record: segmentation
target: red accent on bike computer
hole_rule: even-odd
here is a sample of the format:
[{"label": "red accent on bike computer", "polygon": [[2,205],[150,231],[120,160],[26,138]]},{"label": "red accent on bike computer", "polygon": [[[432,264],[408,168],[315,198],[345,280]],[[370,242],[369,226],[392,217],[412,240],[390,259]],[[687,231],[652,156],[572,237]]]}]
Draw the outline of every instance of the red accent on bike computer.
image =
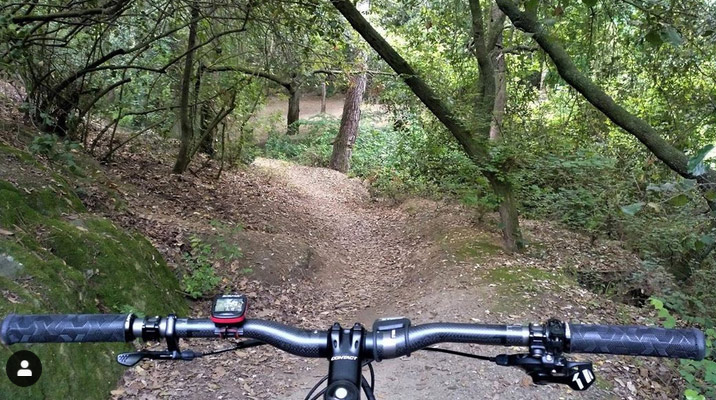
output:
[{"label": "red accent on bike computer", "polygon": [[219,295],[214,298],[212,305],[211,316],[212,322],[219,325],[233,325],[241,323],[245,320],[245,312],[247,308],[247,298],[243,295]]}]

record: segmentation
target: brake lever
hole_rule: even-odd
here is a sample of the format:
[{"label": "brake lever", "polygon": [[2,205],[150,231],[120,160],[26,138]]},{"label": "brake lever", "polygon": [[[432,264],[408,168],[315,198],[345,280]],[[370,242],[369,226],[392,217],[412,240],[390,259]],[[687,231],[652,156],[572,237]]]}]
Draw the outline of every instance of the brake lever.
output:
[{"label": "brake lever", "polygon": [[202,353],[198,353],[191,350],[186,350],[182,351],[143,351],[126,353],[122,353],[117,356],[117,362],[124,366],[130,367],[135,365],[139,362],[144,359],[171,360],[181,360],[190,361],[203,355]]},{"label": "brake lever", "polygon": [[552,383],[565,384],[571,388],[578,391],[586,390],[596,381],[591,362],[577,362],[569,361],[560,356],[555,357],[554,355],[548,353],[540,357],[527,354],[504,354],[498,355],[495,359],[496,364],[504,366],[514,366],[522,369],[532,378],[533,383],[541,385]]}]

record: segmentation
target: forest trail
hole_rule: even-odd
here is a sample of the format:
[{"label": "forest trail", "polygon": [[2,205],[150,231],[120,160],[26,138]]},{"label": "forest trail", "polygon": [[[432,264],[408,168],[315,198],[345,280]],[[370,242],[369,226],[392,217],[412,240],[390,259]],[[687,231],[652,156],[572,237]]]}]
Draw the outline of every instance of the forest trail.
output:
[{"label": "forest trail", "polygon": [[[588,239],[556,230],[545,223],[524,222],[527,235],[540,243],[539,248],[520,256],[505,255],[497,245],[499,236],[494,221],[477,222],[474,213],[459,206],[422,199],[412,199],[399,204],[372,198],[361,181],[327,169],[299,166],[276,160],[258,158],[247,171],[226,174],[210,185],[195,177],[167,177],[156,162],[125,155],[132,168],[119,168],[120,178],[127,185],[143,186],[144,196],[126,195],[131,210],[123,221],[144,231],[170,261],[179,251],[176,239],[191,232],[211,231],[209,220],[244,224],[244,230],[227,234],[227,239],[238,244],[245,254],[236,267],[221,270],[223,290],[244,292],[250,297],[249,318],[266,318],[307,328],[327,329],[334,321],[348,327],[358,320],[370,328],[375,317],[408,316],[414,324],[442,321],[501,323],[524,323],[554,316],[586,322],[624,322],[624,315],[636,322],[642,318],[585,290],[563,275],[564,265],[581,266],[629,260],[629,255],[609,246],[589,249]],[[420,352],[408,357],[376,364],[378,399],[410,398],[492,399],[629,398],[639,393],[657,393],[660,383],[640,376],[641,369],[661,370],[649,362],[633,365],[634,360],[593,358],[603,381],[584,394],[556,386],[535,387],[521,371],[448,355]],[[266,346],[184,362],[146,361],[128,371],[112,397],[123,399],[288,398],[300,400],[327,371],[326,361],[300,359]],[[441,345],[487,356],[512,350],[464,345]],[[190,340],[183,345],[187,348],[220,349],[229,344],[215,341]],[[196,302],[193,317],[207,316],[208,301]],[[255,272],[247,277],[236,271],[248,267]]]}]

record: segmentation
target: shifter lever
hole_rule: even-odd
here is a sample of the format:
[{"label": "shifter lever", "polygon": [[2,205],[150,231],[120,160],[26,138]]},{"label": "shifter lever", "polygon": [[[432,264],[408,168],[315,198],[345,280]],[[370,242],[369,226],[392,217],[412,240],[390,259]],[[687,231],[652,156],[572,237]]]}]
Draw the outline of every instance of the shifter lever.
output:
[{"label": "shifter lever", "polygon": [[582,391],[587,389],[596,381],[591,362],[575,362],[566,360],[564,357],[554,355],[550,353],[546,353],[542,357],[525,354],[498,355],[495,360],[498,365],[507,366],[513,366],[521,368],[530,376],[535,384],[546,384],[553,383],[566,384],[575,390]]}]

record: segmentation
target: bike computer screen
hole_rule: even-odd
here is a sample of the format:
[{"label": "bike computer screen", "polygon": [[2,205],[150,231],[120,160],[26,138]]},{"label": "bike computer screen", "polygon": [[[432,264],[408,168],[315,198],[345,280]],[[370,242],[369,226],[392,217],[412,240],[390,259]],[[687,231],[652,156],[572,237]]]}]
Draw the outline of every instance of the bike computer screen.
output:
[{"label": "bike computer screen", "polygon": [[244,316],[247,306],[247,298],[243,295],[217,295],[214,299],[212,306],[211,319],[215,324],[237,324],[244,321]]}]

